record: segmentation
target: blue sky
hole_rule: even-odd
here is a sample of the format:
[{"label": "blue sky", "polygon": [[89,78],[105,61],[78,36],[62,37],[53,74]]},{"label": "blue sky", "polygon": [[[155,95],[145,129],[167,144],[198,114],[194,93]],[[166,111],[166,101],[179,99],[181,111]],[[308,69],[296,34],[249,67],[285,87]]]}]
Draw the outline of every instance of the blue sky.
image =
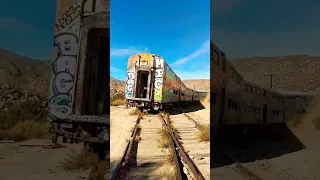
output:
[{"label": "blue sky", "polygon": [[162,56],[165,60],[181,79],[209,79],[210,75],[210,71],[209,67],[210,61],[209,43],[210,33],[210,1],[196,1],[192,0],[178,1],[149,0],[129,1],[119,0],[121,1],[111,1],[111,76],[118,79],[125,80],[126,74],[127,60],[131,55],[139,53],[152,53]]},{"label": "blue sky", "polygon": [[211,5],[212,9],[211,14],[211,36],[214,41],[220,48],[224,50],[229,58],[253,56],[269,56],[292,55],[320,55],[320,25],[319,21],[320,17],[320,1],[316,0],[301,1],[301,0],[282,1],[272,0],[267,1],[247,0],[215,0]]},{"label": "blue sky", "polygon": [[18,54],[34,58],[43,59],[50,59],[52,54],[53,44],[53,36],[55,13],[56,1],[52,0],[48,1],[43,1],[35,0],[25,1],[19,0],[21,1],[7,1],[0,6],[0,48],[4,48],[14,52]]}]

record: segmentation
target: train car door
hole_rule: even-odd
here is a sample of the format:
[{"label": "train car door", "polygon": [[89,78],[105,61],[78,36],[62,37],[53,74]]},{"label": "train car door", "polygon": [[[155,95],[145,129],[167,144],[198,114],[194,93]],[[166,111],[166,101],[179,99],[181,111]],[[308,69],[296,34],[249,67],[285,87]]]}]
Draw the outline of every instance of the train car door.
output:
[{"label": "train car door", "polygon": [[110,45],[109,30],[105,29],[98,28],[94,28],[89,31],[88,38],[88,46],[87,52],[88,54],[86,62],[86,67],[84,75],[84,85],[83,94],[82,113],[84,115],[109,115],[110,111],[110,81],[109,74],[110,50],[109,52]]},{"label": "train car door", "polygon": [[267,108],[267,104],[264,104],[263,107],[263,112],[262,125],[263,127],[266,126],[267,122],[267,111],[268,113]]},{"label": "train car door", "polygon": [[221,87],[221,93],[220,104],[219,102],[220,106],[219,111],[220,109],[219,116],[219,123],[218,123],[219,125],[223,124],[224,115],[225,107],[225,100],[226,92],[225,88]]}]

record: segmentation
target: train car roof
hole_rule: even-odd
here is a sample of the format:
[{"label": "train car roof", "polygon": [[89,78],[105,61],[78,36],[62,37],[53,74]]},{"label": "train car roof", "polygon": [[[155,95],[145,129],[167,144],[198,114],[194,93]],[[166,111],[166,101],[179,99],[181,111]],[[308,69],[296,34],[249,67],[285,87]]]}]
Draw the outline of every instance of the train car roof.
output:
[{"label": "train car roof", "polygon": [[238,69],[234,67],[235,66],[231,64],[227,57],[225,52],[223,51],[210,39],[210,45],[212,45],[214,49],[218,51],[218,53],[222,54],[225,58],[226,60],[226,64],[228,64],[231,68],[234,72],[235,71],[243,80],[243,78],[242,74],[238,71]]},{"label": "train car roof", "polygon": [[285,96],[314,96],[314,93],[312,92],[301,92],[287,91],[278,91],[281,93]]}]

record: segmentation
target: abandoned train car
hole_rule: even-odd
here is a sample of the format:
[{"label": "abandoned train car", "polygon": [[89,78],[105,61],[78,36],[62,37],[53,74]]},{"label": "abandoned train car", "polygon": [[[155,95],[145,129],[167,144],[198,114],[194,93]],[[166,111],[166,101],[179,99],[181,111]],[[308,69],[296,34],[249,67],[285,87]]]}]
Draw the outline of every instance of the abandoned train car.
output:
[{"label": "abandoned train car", "polygon": [[257,130],[267,128],[275,128],[284,127],[288,121],[300,116],[304,113],[313,96],[313,93],[286,92],[282,92],[272,89],[260,86],[256,84],[244,80],[240,73],[229,63],[224,53],[211,40],[210,44],[211,64],[211,79],[210,84],[211,102],[210,111],[212,112],[210,125],[214,132],[242,132],[250,130]]},{"label": "abandoned train car", "polygon": [[95,1],[91,0],[76,1],[68,0],[57,0],[54,42],[55,52],[52,64],[52,72],[50,84],[49,105],[49,116],[48,114],[49,128],[48,130],[51,135],[53,143],[56,143],[59,136],[63,136],[63,141],[73,143],[77,143],[83,141],[85,146],[89,148],[104,157],[109,148],[109,116],[110,112],[109,93],[109,75],[110,52],[109,3],[105,0],[99,0]]},{"label": "abandoned train car", "polygon": [[201,98],[205,96],[206,92],[200,92],[190,88],[186,87],[184,83],[181,80],[170,67],[163,58],[157,55],[151,54],[138,54],[131,56],[128,60],[127,74],[126,89],[126,102],[127,106],[135,106],[141,109],[153,110],[158,111],[165,108],[166,106],[175,104],[180,103],[199,102]]}]

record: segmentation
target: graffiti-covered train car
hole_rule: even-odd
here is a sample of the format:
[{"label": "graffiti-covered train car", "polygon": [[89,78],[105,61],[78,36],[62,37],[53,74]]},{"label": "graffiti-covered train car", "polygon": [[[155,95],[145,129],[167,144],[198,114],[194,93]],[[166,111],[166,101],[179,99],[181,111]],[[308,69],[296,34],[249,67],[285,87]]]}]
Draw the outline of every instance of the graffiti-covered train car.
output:
[{"label": "graffiti-covered train car", "polygon": [[137,54],[129,58],[128,63],[126,89],[126,102],[127,106],[135,106],[144,109],[153,110],[157,111],[165,108],[165,106],[174,104],[178,103],[195,102],[200,100],[198,91],[188,88],[171,68],[162,57],[152,54]]},{"label": "graffiti-covered train car", "polygon": [[307,107],[314,96],[312,93],[290,92],[282,92],[269,88],[260,86],[244,79],[241,74],[228,60],[224,52],[222,52],[211,40],[210,44],[211,58],[211,75],[210,90],[212,102],[210,106],[211,110],[210,125],[213,129],[214,133],[229,132],[233,133],[238,132],[259,131],[267,128],[274,129],[272,128],[282,129],[288,121],[301,116],[305,112]]},{"label": "graffiti-covered train car", "polygon": [[54,41],[55,48],[53,57],[49,99],[49,113],[48,117],[49,127],[49,132],[52,136],[52,140],[55,144],[59,136],[62,136],[64,142],[76,143],[83,141],[86,146],[100,154],[102,158],[108,150],[109,142],[109,116],[110,112],[109,99],[109,79],[109,75],[110,51],[109,2],[106,0],[57,0]]}]

